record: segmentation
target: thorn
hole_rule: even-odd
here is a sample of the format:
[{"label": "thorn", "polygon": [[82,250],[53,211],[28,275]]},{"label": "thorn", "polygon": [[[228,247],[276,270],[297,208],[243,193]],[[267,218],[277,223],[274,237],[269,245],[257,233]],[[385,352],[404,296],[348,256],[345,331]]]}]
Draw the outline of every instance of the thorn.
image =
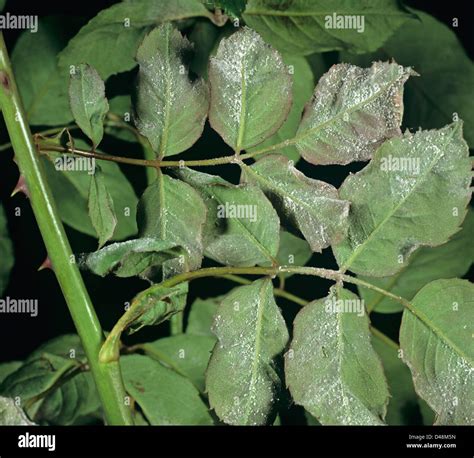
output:
[{"label": "thorn", "polygon": [[38,272],[44,270],[44,269],[48,269],[53,270],[53,267],[50,258],[47,256],[41,265],[38,269]]},{"label": "thorn", "polygon": [[8,75],[6,71],[2,70],[1,72],[0,70],[0,85],[4,87],[4,89],[8,92],[10,89],[10,80]]},{"label": "thorn", "polygon": [[15,196],[18,192],[22,192],[25,196],[29,198],[30,197],[28,188],[25,179],[23,175],[20,175],[19,179],[10,197],[11,197]]}]

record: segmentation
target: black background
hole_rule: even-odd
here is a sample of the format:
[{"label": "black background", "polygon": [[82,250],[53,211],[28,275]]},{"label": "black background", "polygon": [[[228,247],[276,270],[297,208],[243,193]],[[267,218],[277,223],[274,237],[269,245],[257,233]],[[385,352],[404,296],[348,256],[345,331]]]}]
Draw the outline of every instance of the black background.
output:
[{"label": "black background", "polygon": [[[21,193],[10,199],[10,194],[18,178],[18,171],[12,160],[13,152],[9,151],[0,152],[0,196],[8,216],[10,233],[14,244],[16,262],[5,296],[16,298],[39,298],[39,317],[0,315],[0,362],[24,358],[41,343],[55,336],[74,331],[74,327],[59,287],[52,272],[48,270],[37,272],[46,255],[44,247],[27,199]],[[109,329],[122,313],[125,302],[129,301],[137,292],[147,287],[147,283],[140,280],[96,277],[85,273],[84,278],[104,328]],[[91,18],[101,10],[116,2],[110,1],[77,2],[69,1],[44,1],[30,2],[8,0],[4,11],[14,14],[35,14],[40,16],[63,15],[65,31],[72,36]],[[405,3],[428,12],[450,26],[453,17],[459,18],[459,27],[454,29],[472,59],[474,55],[472,1],[435,2],[431,1],[412,0]],[[204,135],[190,151],[179,158],[213,157],[233,153],[207,125]],[[323,296],[332,283],[313,277],[296,276],[287,281],[288,290],[309,300]],[[339,186],[349,170],[358,171],[364,164],[356,164],[349,167],[327,166],[317,168],[301,161],[298,166],[307,175],[327,181]],[[197,297],[217,296],[226,292],[236,284],[220,279],[203,279],[192,282],[189,301]],[[400,316],[375,314],[370,315],[374,324],[396,340]],[[106,138],[101,148],[118,155],[140,156],[139,146]],[[66,227],[74,252],[94,251],[96,247],[96,240]],[[145,180],[144,172],[141,168],[121,167],[130,178],[138,195],[143,192]],[[134,78],[134,71],[110,79],[107,84],[107,94],[112,94],[125,82],[131,91]],[[166,324],[156,328],[145,329],[138,334],[139,340],[153,340],[169,331]],[[314,255],[310,264],[333,268],[337,268],[329,249],[320,255]],[[214,170],[199,169],[211,173],[220,173],[232,182],[238,182],[237,166],[230,165]],[[5,38],[11,53],[20,31],[5,31]],[[296,313],[298,308],[294,304],[282,302],[284,312],[289,319]],[[8,141],[3,126],[0,133],[0,143]],[[14,217],[14,211],[18,206],[21,210],[21,217]],[[42,128],[36,125],[38,132]]]}]

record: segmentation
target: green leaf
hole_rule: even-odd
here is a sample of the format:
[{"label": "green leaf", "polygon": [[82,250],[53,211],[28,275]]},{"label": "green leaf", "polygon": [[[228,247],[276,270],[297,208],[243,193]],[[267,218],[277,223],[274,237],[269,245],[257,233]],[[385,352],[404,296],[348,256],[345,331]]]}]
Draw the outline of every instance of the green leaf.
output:
[{"label": "green leaf", "polygon": [[237,186],[231,184],[219,177],[198,172],[184,168],[176,172],[179,177],[197,189],[200,193],[207,208],[207,220],[204,228],[205,244],[205,255],[210,258],[220,263],[228,265],[241,266],[267,265],[276,264],[276,258],[279,242],[279,220],[277,214],[264,194],[256,186],[244,185]]},{"label": "green leaf", "polygon": [[316,300],[307,305],[300,311],[295,319],[293,337],[290,349],[285,356],[285,372],[287,385],[295,402],[302,406],[323,424],[338,425],[382,425],[389,394],[381,363],[371,344],[369,321],[362,302],[349,290],[333,288],[326,299]]},{"label": "green leaf", "polygon": [[343,270],[348,269],[358,274],[372,276],[387,276],[395,273],[407,264],[412,252],[421,245],[436,246],[446,242],[458,229],[466,214],[466,206],[470,199],[471,163],[468,156],[468,147],[462,137],[462,125],[459,121],[437,131],[420,131],[415,134],[407,132],[400,138],[394,138],[386,142],[377,150],[371,163],[358,173],[347,178],[340,189],[340,197],[351,201],[348,236],[344,241],[332,248],[338,263]]},{"label": "green leaf", "polygon": [[211,425],[213,422],[205,404],[199,397],[199,393],[190,381],[170,369],[163,366],[158,362],[146,356],[138,355],[129,355],[121,358],[121,363],[126,390],[140,406],[147,420],[153,425]]},{"label": "green leaf", "polygon": [[[461,230],[454,235],[448,242],[438,247],[423,247],[416,250],[411,256],[408,264],[396,274],[390,277],[377,278],[361,277],[363,279],[383,289],[410,301],[420,289],[430,282],[439,279],[461,277],[467,273],[474,260],[474,246],[472,242],[474,231],[474,213],[469,209]],[[381,313],[395,313],[403,310],[403,305],[385,296],[374,291],[359,286],[359,291],[366,304],[369,311],[374,310]]]},{"label": "green leaf", "polygon": [[191,83],[184,65],[182,56],[190,52],[192,45],[170,23],[155,29],[145,38],[138,50],[136,59],[140,66],[138,77],[138,89],[135,104],[136,116],[135,123],[140,133],[147,137],[153,149],[159,158],[177,154],[190,148],[201,135],[207,115],[209,103],[208,98],[208,87],[201,78]]},{"label": "green leaf", "polygon": [[201,336],[186,334],[183,334],[159,339],[153,342],[140,345],[140,348],[149,356],[159,361],[164,365],[172,369],[181,375],[189,379],[200,392],[204,392],[205,380],[205,373],[212,350],[215,344],[215,338],[210,336]]},{"label": "green leaf", "polygon": [[117,218],[115,214],[113,200],[107,189],[104,175],[100,167],[96,166],[94,174],[91,177],[89,192],[88,206],[90,219],[97,233],[99,240],[99,248],[103,246],[106,242],[112,238],[117,224]]},{"label": "green leaf", "polygon": [[[132,115],[132,106],[131,97],[128,95],[120,95],[112,98],[109,102],[110,108],[110,112],[124,121],[128,123]],[[121,140],[136,143],[137,141],[137,136],[129,129],[121,127],[123,126],[112,125],[109,122],[105,127],[105,133]]]},{"label": "green leaf", "polygon": [[418,401],[419,401],[420,409],[423,420],[423,424],[426,425],[433,425],[435,420],[435,414],[431,408],[429,406],[423,399],[419,398]]},{"label": "green leaf", "polygon": [[209,69],[209,79],[211,87],[211,100],[209,118],[211,125],[235,151],[240,151],[260,143],[276,132],[286,119],[291,107],[291,95],[292,79],[279,53],[266,44],[256,32],[247,27],[220,41],[216,56],[211,58]]},{"label": "green leaf", "polygon": [[[292,106],[286,120],[276,133],[256,147],[249,149],[249,152],[279,144],[286,140],[292,139],[296,134],[301,118],[303,109],[305,105],[310,99],[313,93],[314,87],[314,77],[310,66],[308,62],[305,58],[291,55],[282,55],[283,61],[288,68],[290,73],[293,77],[292,96]],[[295,162],[299,160],[299,153],[294,145],[290,145],[281,149],[281,153]]]},{"label": "green leaf", "polygon": [[456,119],[455,114],[465,121],[465,135],[470,147],[474,147],[474,108],[471,102],[474,96],[472,80],[474,80],[474,65],[463,48],[454,30],[426,13],[410,8],[418,17],[419,21],[407,21],[376,53],[360,56],[355,56],[343,53],[341,59],[359,65],[369,65],[373,60],[393,58],[402,65],[412,65],[422,77],[408,81],[406,88],[404,125],[411,128],[439,128]]},{"label": "green leaf", "polygon": [[77,421],[92,416],[98,416],[100,408],[100,403],[93,379],[90,373],[80,373],[73,375],[83,364],[80,360],[68,357],[66,358],[42,351],[38,356],[31,358],[15,371],[5,378],[0,387],[1,394],[13,398],[19,397],[29,417],[39,423],[46,424],[59,424],[64,425],[73,424]]},{"label": "green leaf", "polygon": [[309,412],[306,411],[304,412],[307,424],[307,426],[321,426],[321,424],[316,418],[312,416]]},{"label": "green leaf", "polygon": [[0,0],[0,11],[4,11],[3,10],[5,6],[6,0]]},{"label": "green leaf", "polygon": [[390,393],[390,398],[387,411],[386,420],[389,425],[402,425],[413,424],[413,412],[417,413],[418,407],[418,400],[409,369],[402,361],[396,344],[390,345],[387,340],[383,340],[377,335],[372,336],[372,343],[373,347],[381,359],[386,376]]},{"label": "green leaf", "polygon": [[191,306],[188,318],[188,324],[186,330],[187,334],[202,336],[210,336],[215,337],[211,330],[212,323],[218,307],[222,299],[222,296],[219,297],[204,299],[197,298]]},{"label": "green leaf", "polygon": [[405,68],[394,63],[374,62],[371,67],[363,69],[349,64],[336,64],[321,78],[314,91],[313,98],[307,105],[296,136],[293,142],[304,159],[313,164],[347,164],[351,162],[368,160],[380,144],[392,137],[400,134],[400,126],[403,114],[403,85],[410,75],[414,74],[410,67]]},{"label": "green leaf", "polygon": [[12,53],[12,65],[15,70],[15,76],[29,123],[33,125],[64,125],[73,120],[69,105],[68,94],[69,68],[58,69],[56,55],[68,41],[69,32],[64,32],[69,28],[64,25],[64,19],[47,18],[39,21],[37,33],[32,33],[28,30],[24,31],[19,38]]},{"label": "green leaf", "polygon": [[474,346],[472,342],[472,324],[474,320],[474,285],[465,279],[435,280],[419,291],[411,303],[414,310],[405,309],[400,330],[400,344],[403,351],[402,357],[411,370],[416,391],[433,409],[437,415],[435,424],[448,425],[474,425],[474,417]]},{"label": "green leaf", "polygon": [[0,263],[0,295],[2,295],[7,287],[11,270],[14,264],[14,257],[13,246],[8,233],[7,220],[6,215],[4,211],[3,207],[0,203],[0,251],[2,259]]},{"label": "green leaf", "polygon": [[11,361],[13,362],[9,362],[0,364],[0,384],[11,374],[17,370],[17,369],[23,365],[23,362],[19,361]]},{"label": "green leaf", "polygon": [[28,426],[35,425],[35,423],[31,422],[26,415],[22,409],[16,405],[14,399],[0,397],[0,426]]},{"label": "green leaf", "polygon": [[[138,205],[138,217],[141,238],[148,238],[165,241],[182,247],[186,250],[190,270],[194,270],[200,267],[202,259],[203,247],[202,237],[203,227],[206,217],[206,208],[199,195],[192,187],[181,181],[169,177],[159,172],[157,180],[146,189]],[[181,269],[186,266],[182,262]]]},{"label": "green leaf", "polygon": [[92,141],[94,150],[103,138],[104,128],[104,120],[106,115],[109,110],[109,105],[105,95],[105,87],[104,83],[95,69],[87,64],[82,64],[74,68],[74,72],[71,74],[69,86],[69,98],[72,113],[77,124],[80,128]]},{"label": "green leaf", "polygon": [[104,80],[114,74],[130,70],[136,65],[134,58],[139,44],[149,28],[158,24],[195,17],[206,17],[214,21],[213,16],[199,0],[175,0],[171,2],[167,0],[125,0],[102,11],[81,29],[59,56],[59,62],[61,66],[66,67],[84,62],[95,67]]},{"label": "green leaf", "polygon": [[349,210],[349,201],[339,199],[338,190],[327,183],[309,178],[295,168],[292,163],[285,157],[272,155],[262,158],[250,167],[242,166],[242,179],[260,187],[279,212],[281,218],[297,227],[308,242],[312,250],[317,252],[343,239],[347,231],[347,217]]},{"label": "green leaf", "polygon": [[264,39],[282,52],[300,55],[305,55],[317,52],[348,49],[356,53],[373,51],[383,44],[388,37],[410,17],[396,0],[374,0],[362,4],[348,0],[326,0],[315,2],[311,0],[296,0],[289,2],[281,2],[277,0],[249,0],[243,15],[245,22],[263,36]]},{"label": "green leaf", "polygon": [[[312,255],[311,249],[309,245],[306,241],[287,232],[282,230],[280,233],[280,245],[277,257],[278,263],[281,265],[288,265],[303,266],[308,262]],[[293,275],[292,273],[283,273],[283,272],[278,275],[287,278]]]},{"label": "green leaf", "polygon": [[[246,5],[246,0],[210,0],[214,8],[219,8],[223,9],[224,13],[232,18],[241,18],[241,17]],[[206,0],[206,4],[209,4],[209,1]]]},{"label": "green leaf", "polygon": [[86,361],[86,356],[82,346],[81,340],[77,334],[65,334],[47,341],[30,354],[26,361],[30,361],[43,357],[41,356],[45,353],[51,354],[65,358],[76,358],[85,363]]},{"label": "green leaf", "polygon": [[[63,222],[75,229],[88,235],[95,237],[97,233],[90,221],[88,209],[88,201],[92,168],[88,169],[91,164],[87,158],[75,158],[68,156],[62,156],[48,152],[49,158],[43,158],[43,165]],[[110,162],[102,161],[101,168],[105,185],[113,200],[115,213],[117,217],[117,226],[112,240],[120,240],[137,234],[136,217],[136,208],[138,200],[132,186],[117,164]],[[57,170],[56,164],[66,164],[66,170]],[[84,143],[75,139],[75,146],[81,148]]]},{"label": "green leaf", "polygon": [[35,421],[56,425],[75,425],[84,424],[102,419],[101,403],[91,372],[76,374],[73,379],[61,386],[61,388],[48,395],[42,403],[38,411],[35,416]]},{"label": "green leaf", "polygon": [[288,340],[288,333],[285,322],[274,300],[272,282],[269,278],[255,281],[250,285],[236,288],[222,300],[217,312],[213,326],[213,331],[218,339],[211,358],[206,375],[206,388],[211,406],[225,423],[236,425],[260,425],[271,421],[272,409],[277,397],[280,381],[274,367],[274,360],[283,350]]},{"label": "green leaf", "polygon": [[158,280],[163,271],[163,264],[167,261],[178,258],[182,254],[182,250],[173,243],[166,241],[147,238],[141,238],[109,245],[101,250],[85,255],[80,259],[79,263],[81,267],[88,269],[95,274],[103,277],[111,273],[119,277],[126,277],[137,276],[149,280]]},{"label": "green leaf", "polygon": [[193,44],[194,54],[190,64],[190,70],[196,74],[206,79],[207,79],[208,65],[210,56],[222,35],[223,29],[220,29],[211,23],[205,20],[197,20],[189,36],[189,40]]}]

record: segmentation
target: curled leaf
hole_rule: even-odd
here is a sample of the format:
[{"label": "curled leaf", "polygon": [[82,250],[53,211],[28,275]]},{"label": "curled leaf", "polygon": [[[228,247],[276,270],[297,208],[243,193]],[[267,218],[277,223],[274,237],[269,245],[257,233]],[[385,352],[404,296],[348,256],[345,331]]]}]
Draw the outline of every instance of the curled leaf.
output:
[{"label": "curled leaf", "polygon": [[347,217],[349,209],[349,201],[339,199],[338,190],[327,183],[309,178],[295,168],[286,157],[279,155],[272,155],[261,159],[250,167],[244,165],[242,179],[260,187],[278,210],[280,215],[298,228],[310,245],[312,250],[318,252],[332,244],[341,240],[347,232]]},{"label": "curled leaf", "polygon": [[315,89],[312,99],[307,105],[295,138],[293,142],[304,159],[313,164],[347,164],[351,162],[368,160],[379,145],[386,140],[401,133],[400,129],[403,113],[403,85],[410,75],[416,74],[408,67],[406,68],[395,63],[374,62],[370,68],[361,68],[348,64],[334,65],[320,80]]},{"label": "curled leaf", "polygon": [[342,242],[332,247],[337,260],[342,269],[348,269],[358,274],[372,276],[387,276],[395,273],[406,265],[413,251],[421,245],[436,246],[446,242],[458,229],[466,214],[466,206],[470,200],[471,164],[468,147],[462,136],[462,122],[456,122],[440,130],[422,131],[413,134],[406,132],[403,137],[396,137],[383,144],[377,151],[372,161],[358,173],[347,178],[340,189],[340,197],[351,201],[348,235]]}]

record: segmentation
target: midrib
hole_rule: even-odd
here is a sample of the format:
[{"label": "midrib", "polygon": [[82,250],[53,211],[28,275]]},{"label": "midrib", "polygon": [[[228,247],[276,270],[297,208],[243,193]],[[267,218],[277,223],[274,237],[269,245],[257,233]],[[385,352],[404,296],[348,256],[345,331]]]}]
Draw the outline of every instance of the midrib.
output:
[{"label": "midrib", "polygon": [[250,380],[249,393],[251,398],[249,403],[247,403],[246,415],[247,423],[248,421],[249,415],[252,402],[252,398],[254,398],[254,394],[253,392],[257,375],[258,364],[260,360],[261,335],[263,314],[265,307],[264,296],[264,292],[266,288],[266,282],[269,280],[263,280],[262,286],[259,292],[258,299],[258,308],[256,324],[255,329],[255,342],[253,359],[252,364],[251,376]]}]

